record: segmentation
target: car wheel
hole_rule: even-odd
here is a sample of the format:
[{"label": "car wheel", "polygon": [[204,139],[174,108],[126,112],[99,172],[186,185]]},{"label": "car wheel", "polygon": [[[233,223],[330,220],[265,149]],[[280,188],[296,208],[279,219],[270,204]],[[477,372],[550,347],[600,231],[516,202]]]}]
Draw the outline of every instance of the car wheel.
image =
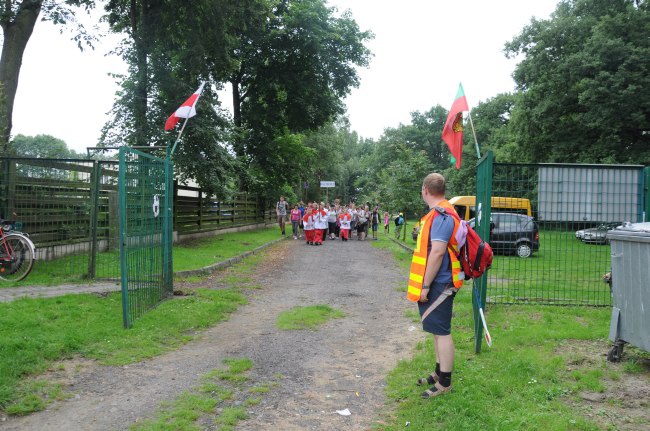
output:
[{"label": "car wheel", "polygon": [[516,251],[516,255],[520,257],[525,258],[530,257],[532,254],[532,248],[530,244],[526,242],[525,242],[518,244]]}]

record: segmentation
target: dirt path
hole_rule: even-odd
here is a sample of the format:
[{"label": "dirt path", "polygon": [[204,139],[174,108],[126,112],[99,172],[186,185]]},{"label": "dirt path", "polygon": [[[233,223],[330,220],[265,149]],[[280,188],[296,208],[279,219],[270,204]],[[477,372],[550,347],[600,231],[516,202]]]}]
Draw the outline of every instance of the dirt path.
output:
[{"label": "dirt path", "polygon": [[[311,247],[297,241],[287,241],[274,246],[252,276],[264,286],[231,319],[206,331],[194,341],[166,355],[125,367],[105,367],[84,361],[74,365],[72,375],[68,376],[69,388],[75,395],[71,399],[52,405],[48,410],[22,418],[12,418],[0,424],[0,430],[101,430],[126,429],[137,420],[152,415],[163,400],[172,400],[183,391],[199,385],[199,376],[223,365],[224,358],[245,357],[255,362],[250,378],[264,383],[278,378],[279,385],[263,396],[261,404],[248,408],[249,419],[239,424],[238,430],[367,430],[380,416],[384,402],[385,375],[396,365],[398,359],[409,357],[416,342],[424,337],[420,331],[408,331],[411,323],[404,315],[404,310],[410,307],[402,293],[395,289],[405,282],[390,254],[370,246],[368,242],[327,241],[322,247]],[[346,318],[331,321],[317,331],[282,331],[275,328],[275,319],[279,313],[297,305],[304,305],[327,304],[346,313]],[[334,412],[349,408],[353,415],[344,417]]]}]

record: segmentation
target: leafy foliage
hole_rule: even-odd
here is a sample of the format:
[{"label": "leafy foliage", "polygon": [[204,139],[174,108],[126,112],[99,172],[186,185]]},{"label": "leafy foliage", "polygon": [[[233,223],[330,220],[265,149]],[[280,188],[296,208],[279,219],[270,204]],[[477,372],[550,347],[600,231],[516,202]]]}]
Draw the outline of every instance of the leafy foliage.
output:
[{"label": "leafy foliage", "polygon": [[506,45],[506,54],[511,57],[524,55],[514,73],[519,93],[512,117],[516,141],[528,160],[535,162],[650,163],[650,73],[648,59],[650,55],[650,14],[648,2],[628,0],[566,0],[561,2],[549,20],[533,20],[521,33]]},{"label": "leafy foliage", "polygon": [[76,9],[81,8],[88,11],[94,7],[94,0],[67,0],[63,1],[49,0],[7,0],[0,3],[0,26],[2,30],[2,54],[0,58],[0,154],[4,154],[8,149],[12,126],[13,108],[24,51],[33,31],[35,24],[39,17],[44,21],[49,21],[59,25],[72,25],[76,27],[73,38],[81,50],[85,45],[91,47],[95,38],[91,33],[87,32],[83,25],[76,20]]},{"label": "leafy foliage", "polygon": [[68,148],[66,143],[62,140],[49,135],[26,136],[19,133],[10,143],[10,153],[21,157],[44,158],[75,158],[81,156],[74,151]]}]

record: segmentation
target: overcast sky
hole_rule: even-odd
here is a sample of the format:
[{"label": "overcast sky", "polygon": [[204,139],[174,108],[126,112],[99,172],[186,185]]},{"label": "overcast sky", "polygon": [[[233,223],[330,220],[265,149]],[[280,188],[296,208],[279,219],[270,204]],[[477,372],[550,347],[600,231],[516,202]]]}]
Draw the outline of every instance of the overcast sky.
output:
[{"label": "overcast sky", "polygon": [[[458,82],[462,82],[470,107],[501,92],[513,91],[514,85],[511,76],[517,61],[506,59],[503,54],[504,43],[512,39],[534,17],[547,19],[559,0],[467,0],[460,2],[429,0],[330,0],[329,4],[338,7],[340,11],[350,9],[362,30],[371,30],[376,36],[368,45],[374,55],[369,68],[360,70],[361,85],[345,100],[352,128],[365,137],[378,138],[385,128],[410,123],[410,112],[427,110],[438,103],[449,109],[458,88]],[[106,54],[117,45],[118,38],[113,35],[104,36],[94,51],[79,52],[68,33],[59,34],[59,29],[48,23],[38,22],[26,49],[15,103],[13,135],[49,134],[65,140],[70,148],[85,152],[85,147],[95,145],[113,102],[117,88],[109,73],[125,73],[126,67],[119,58]]]}]

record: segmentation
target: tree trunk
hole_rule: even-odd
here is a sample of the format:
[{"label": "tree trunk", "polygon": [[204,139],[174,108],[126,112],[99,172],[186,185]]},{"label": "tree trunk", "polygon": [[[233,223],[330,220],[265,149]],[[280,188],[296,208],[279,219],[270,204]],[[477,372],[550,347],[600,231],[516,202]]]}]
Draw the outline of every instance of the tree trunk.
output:
[{"label": "tree trunk", "polygon": [[239,81],[235,77],[231,81],[232,86],[233,108],[233,114],[234,124],[237,128],[241,128],[242,124],[241,109],[241,98],[239,85],[240,85]]},{"label": "tree trunk", "polygon": [[41,10],[42,1],[25,1],[18,10],[15,19],[1,22],[4,37],[2,51],[0,59],[0,89],[1,93],[0,102],[0,154],[6,154],[11,134],[14,102],[17,89],[20,70],[25,49]]}]

